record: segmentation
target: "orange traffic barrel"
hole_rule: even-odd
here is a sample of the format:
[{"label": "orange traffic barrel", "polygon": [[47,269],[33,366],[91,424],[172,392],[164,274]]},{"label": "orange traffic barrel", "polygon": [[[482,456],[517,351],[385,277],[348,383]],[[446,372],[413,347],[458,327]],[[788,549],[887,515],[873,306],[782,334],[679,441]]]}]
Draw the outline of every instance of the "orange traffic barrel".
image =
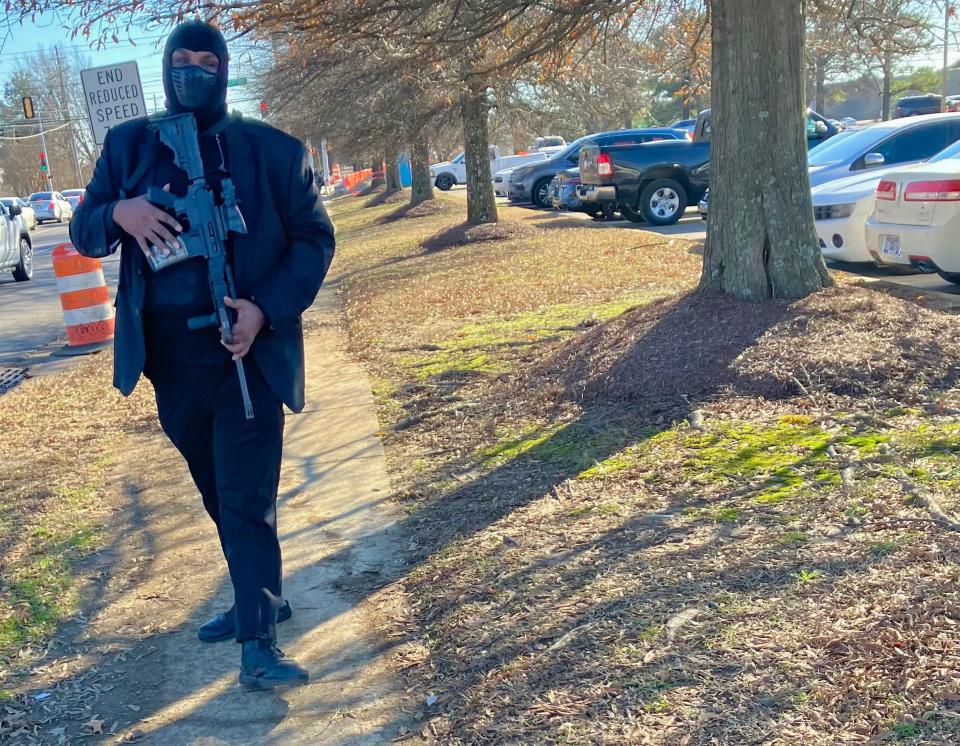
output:
[{"label": "orange traffic barrel", "polygon": [[67,344],[60,354],[77,355],[97,351],[107,346],[114,337],[114,311],[100,261],[96,259],[84,257],[68,242],[55,247],[52,253],[52,262],[67,331]]}]

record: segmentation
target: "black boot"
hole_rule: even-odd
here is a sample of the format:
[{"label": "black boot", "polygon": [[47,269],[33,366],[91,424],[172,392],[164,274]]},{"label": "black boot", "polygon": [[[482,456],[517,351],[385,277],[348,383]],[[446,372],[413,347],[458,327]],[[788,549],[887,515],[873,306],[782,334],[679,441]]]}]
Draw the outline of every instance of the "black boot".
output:
[{"label": "black boot", "polygon": [[[201,642],[215,642],[235,638],[235,607],[231,607],[228,611],[218,614],[200,626],[198,630],[198,636]],[[289,620],[292,616],[292,610],[288,601],[277,611],[277,623]]]},{"label": "black boot", "polygon": [[275,639],[271,636],[262,636],[242,642],[241,666],[239,681],[244,688],[250,690],[266,690],[280,687],[305,684],[309,679],[309,673],[294,660],[286,656],[277,646]]}]

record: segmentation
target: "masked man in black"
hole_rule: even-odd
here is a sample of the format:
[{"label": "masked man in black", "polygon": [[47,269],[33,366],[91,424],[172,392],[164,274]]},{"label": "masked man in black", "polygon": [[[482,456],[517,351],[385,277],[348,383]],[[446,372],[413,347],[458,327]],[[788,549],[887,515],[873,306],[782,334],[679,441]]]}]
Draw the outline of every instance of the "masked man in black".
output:
[{"label": "masked man in black", "polygon": [[[187,174],[174,164],[172,151],[160,143],[147,118],[110,128],[85,198],[70,225],[71,239],[80,253],[99,258],[122,248],[116,319],[114,386],[129,396],[142,373],[153,382],[161,427],[183,456],[217,530],[234,589],[235,606],[199,627],[203,642],[234,638],[242,644],[240,681],[246,688],[261,689],[307,681],[307,671],[277,648],[275,625],[293,614],[281,591],[281,557],[275,520],[284,422],[283,403],[296,413],[304,407],[304,359],[300,315],[315,299],[334,254],[333,228],[322,205],[303,144],[273,127],[226,112],[228,53],[223,35],[209,24],[191,20],[175,27],[163,52],[163,78],[168,114],[192,113],[196,117],[204,175],[220,202],[222,180],[232,178],[248,233],[228,235],[227,253],[235,278],[237,299],[227,301],[235,316],[232,344],[224,343],[217,328],[189,329],[187,319],[211,314],[214,308],[203,258],[192,258],[152,272],[145,256],[152,251],[167,254],[182,228],[175,217],[146,200],[148,187],[162,187],[179,196],[186,194]],[[243,360],[255,417],[245,419],[236,364]]]}]

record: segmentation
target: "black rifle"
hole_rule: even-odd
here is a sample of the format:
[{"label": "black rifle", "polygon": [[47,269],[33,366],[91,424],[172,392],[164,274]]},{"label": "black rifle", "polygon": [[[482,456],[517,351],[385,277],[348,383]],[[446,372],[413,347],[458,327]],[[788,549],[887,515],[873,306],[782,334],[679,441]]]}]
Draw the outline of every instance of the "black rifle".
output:
[{"label": "black rifle", "polygon": [[[154,247],[149,261],[154,272],[192,257],[203,257],[207,264],[209,285],[215,311],[208,316],[196,317],[187,320],[190,330],[218,326],[224,343],[233,344],[233,311],[225,305],[224,297],[236,298],[233,276],[227,257],[226,237],[228,232],[243,234],[247,232],[245,222],[236,201],[235,189],[231,179],[225,178],[221,181],[222,204],[218,205],[213,190],[205,181],[196,121],[191,113],[165,117],[151,117],[150,126],[157,134],[160,141],[174,153],[174,163],[186,173],[188,181],[187,194],[182,198],[156,187],[149,187],[147,194],[148,201],[174,214],[184,229],[178,236],[178,245],[169,256],[164,256]],[[246,419],[253,419],[254,415],[242,360],[236,360]]]}]

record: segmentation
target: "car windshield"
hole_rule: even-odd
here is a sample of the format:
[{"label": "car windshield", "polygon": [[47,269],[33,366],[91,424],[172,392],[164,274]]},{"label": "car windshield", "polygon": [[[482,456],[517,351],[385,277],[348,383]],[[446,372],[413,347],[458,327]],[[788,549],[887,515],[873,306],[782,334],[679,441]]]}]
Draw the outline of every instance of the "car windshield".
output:
[{"label": "car windshield", "polygon": [[63,195],[68,197],[71,196],[78,196],[82,195],[84,190],[80,189],[69,189],[71,190],[66,190],[62,192]]},{"label": "car windshield", "polygon": [[810,166],[819,166],[842,162],[852,161],[878,143],[890,132],[886,129],[867,128],[856,130],[846,130],[832,137],[809,151],[808,162]]},{"label": "car windshield", "polygon": [[956,158],[960,158],[960,140],[958,140],[929,159],[929,162],[936,162]]},{"label": "car windshield", "polygon": [[465,153],[462,153],[452,159],[451,163],[456,164],[462,163],[464,161],[465,157]]},{"label": "car windshield", "polygon": [[31,201],[44,200],[48,200],[52,199],[52,194],[49,192],[43,192],[39,193],[32,193],[29,199]]}]

